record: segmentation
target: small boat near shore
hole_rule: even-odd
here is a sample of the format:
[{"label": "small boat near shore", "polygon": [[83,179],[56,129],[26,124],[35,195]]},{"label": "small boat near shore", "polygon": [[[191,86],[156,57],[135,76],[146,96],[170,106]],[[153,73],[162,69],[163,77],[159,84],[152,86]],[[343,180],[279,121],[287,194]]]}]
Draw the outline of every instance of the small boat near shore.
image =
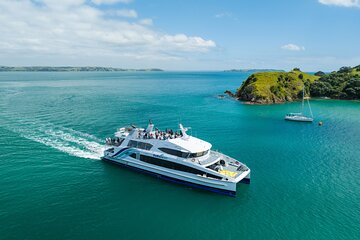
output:
[{"label": "small boat near shore", "polygon": [[306,122],[313,122],[313,118],[307,117],[302,115],[302,113],[290,113],[285,116],[285,120],[291,121]]},{"label": "small boat near shore", "polygon": [[[296,113],[292,113],[286,114],[285,119],[285,120],[289,121],[306,122],[313,122],[313,115],[310,104],[309,99],[309,97],[305,97],[305,90],[303,86],[302,97],[302,99],[301,112]],[[311,117],[304,115],[304,103],[305,99],[306,99],[309,109],[309,110]]]},{"label": "small boat near shore", "polygon": [[115,134],[115,138],[108,138],[106,141],[108,148],[104,153],[102,160],[121,165],[140,172],[149,174],[165,180],[226,195],[235,196],[237,183],[241,182],[246,183],[250,183],[250,169],[244,164],[233,158],[219,152],[211,150],[212,145],[205,141],[187,134],[187,129],[179,123],[179,131],[175,131],[168,129],[161,131],[150,122],[146,129],[133,126],[120,128]]}]

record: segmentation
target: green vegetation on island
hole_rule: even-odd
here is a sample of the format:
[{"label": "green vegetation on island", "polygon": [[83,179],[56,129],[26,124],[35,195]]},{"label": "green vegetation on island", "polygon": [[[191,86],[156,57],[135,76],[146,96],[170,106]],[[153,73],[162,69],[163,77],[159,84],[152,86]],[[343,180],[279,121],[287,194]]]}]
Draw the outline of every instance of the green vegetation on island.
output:
[{"label": "green vegetation on island", "polygon": [[319,80],[314,82],[310,87],[310,93],[312,97],[326,97],[338,99],[360,99],[360,65],[354,68],[348,67],[342,67],[339,71],[328,74],[321,76]]},{"label": "green vegetation on island", "polygon": [[258,103],[262,104],[267,103],[279,103],[287,101],[292,101],[299,98],[301,92],[305,81],[306,88],[319,77],[317,76],[302,72],[298,69],[294,69],[293,71],[287,72],[261,72],[253,74],[243,83],[236,93],[235,96],[241,100],[248,101],[254,103]]},{"label": "green vegetation on island", "polygon": [[16,67],[0,66],[0,72],[80,72],[97,71],[112,72],[133,71],[164,71],[161,69],[156,68],[146,69],[126,69],[122,68],[104,67],[80,67],[62,66],[58,67],[42,66],[24,66]]},{"label": "green vegetation on island", "polygon": [[324,97],[340,99],[360,99],[360,65],[354,68],[348,67],[342,67],[339,71],[326,74],[320,71],[314,74],[305,73],[296,68],[289,72],[260,72],[252,74],[246,81],[245,80],[234,95],[237,99],[244,101],[261,104],[279,103],[297,100],[302,97],[302,90],[305,85],[305,92],[308,97]]},{"label": "green vegetation on island", "polygon": [[231,69],[229,70],[224,70],[224,72],[233,72],[248,73],[265,72],[285,72],[284,70],[270,69]]}]

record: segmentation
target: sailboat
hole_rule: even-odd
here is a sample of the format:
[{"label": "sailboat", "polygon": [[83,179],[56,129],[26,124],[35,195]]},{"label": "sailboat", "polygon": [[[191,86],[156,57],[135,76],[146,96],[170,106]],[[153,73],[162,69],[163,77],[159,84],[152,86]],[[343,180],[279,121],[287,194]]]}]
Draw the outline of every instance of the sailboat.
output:
[{"label": "sailboat", "polygon": [[306,122],[313,122],[313,114],[311,108],[310,103],[308,98],[306,98],[309,109],[309,110],[311,117],[305,116],[304,113],[304,102],[305,98],[304,93],[305,90],[304,89],[305,85],[304,84],[302,95],[302,105],[301,112],[299,113],[290,113],[285,116],[285,120],[291,121]]}]

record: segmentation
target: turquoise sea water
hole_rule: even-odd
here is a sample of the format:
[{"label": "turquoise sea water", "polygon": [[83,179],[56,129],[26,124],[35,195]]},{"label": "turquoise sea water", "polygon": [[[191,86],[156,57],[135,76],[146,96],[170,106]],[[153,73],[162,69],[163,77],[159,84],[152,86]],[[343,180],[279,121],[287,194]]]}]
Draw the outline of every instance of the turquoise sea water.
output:
[{"label": "turquoise sea water", "polygon": [[[246,74],[206,72],[88,73],[0,73],[0,239],[318,239],[360,239],[360,103],[354,101],[312,100],[311,104],[317,121],[324,121],[324,126],[283,121],[284,114],[298,110],[300,103],[260,106],[246,105],[228,98],[220,100],[215,97],[227,89],[235,90],[247,76]],[[112,135],[116,128],[132,123],[145,127],[150,117],[159,128],[176,127],[179,120],[186,126],[192,126],[192,134],[212,143],[213,147],[247,164],[252,170],[250,185],[239,185],[236,198],[227,197],[166,182],[97,160],[102,154],[104,138]]]}]

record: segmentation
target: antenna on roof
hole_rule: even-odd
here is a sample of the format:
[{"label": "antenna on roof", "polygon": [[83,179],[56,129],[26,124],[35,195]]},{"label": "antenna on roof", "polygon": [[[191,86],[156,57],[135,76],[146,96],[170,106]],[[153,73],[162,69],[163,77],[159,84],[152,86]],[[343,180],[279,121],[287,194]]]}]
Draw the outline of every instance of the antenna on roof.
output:
[{"label": "antenna on roof", "polygon": [[179,124],[179,127],[182,134],[183,139],[188,139],[189,137],[186,132],[188,129],[189,128],[184,128],[182,124]]}]

